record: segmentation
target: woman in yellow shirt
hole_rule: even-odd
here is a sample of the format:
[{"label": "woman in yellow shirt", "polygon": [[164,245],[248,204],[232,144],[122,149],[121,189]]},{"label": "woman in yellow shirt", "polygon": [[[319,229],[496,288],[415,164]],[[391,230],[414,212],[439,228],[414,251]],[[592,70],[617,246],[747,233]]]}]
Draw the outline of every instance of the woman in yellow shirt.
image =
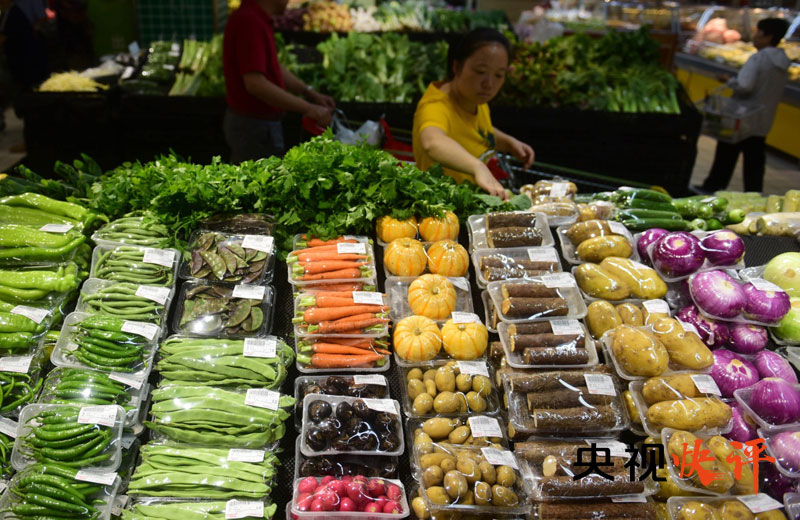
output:
[{"label": "woman in yellow shirt", "polygon": [[506,192],[484,163],[494,151],[510,154],[524,163],[526,168],[533,162],[534,152],[531,147],[492,126],[488,103],[498,93],[504,82],[510,59],[509,41],[497,30],[481,28],[471,31],[459,43],[449,46],[447,81],[431,83],[417,105],[413,126],[413,151],[418,168],[425,170],[435,163],[441,163],[445,173],[460,182],[469,181],[478,185],[491,194],[507,199]]}]

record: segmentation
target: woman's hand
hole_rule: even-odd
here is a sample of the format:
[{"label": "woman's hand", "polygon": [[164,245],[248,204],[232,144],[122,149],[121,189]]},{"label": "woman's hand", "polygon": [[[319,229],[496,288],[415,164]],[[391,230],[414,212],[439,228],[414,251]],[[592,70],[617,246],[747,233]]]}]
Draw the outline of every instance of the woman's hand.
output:
[{"label": "woman's hand", "polygon": [[474,173],[475,173],[475,178],[476,184],[486,191],[491,195],[497,196],[502,200],[508,200],[508,194],[501,184],[497,181],[487,166],[481,162]]},{"label": "woman's hand", "polygon": [[509,144],[509,153],[518,160],[523,163],[523,167],[527,169],[533,163],[535,155],[534,151],[531,146],[520,141],[515,138],[511,138]]}]

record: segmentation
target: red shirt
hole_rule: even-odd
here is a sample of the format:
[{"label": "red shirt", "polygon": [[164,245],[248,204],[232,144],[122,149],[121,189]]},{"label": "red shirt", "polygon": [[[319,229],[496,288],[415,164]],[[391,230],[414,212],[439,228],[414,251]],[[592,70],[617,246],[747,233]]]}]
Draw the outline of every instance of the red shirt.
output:
[{"label": "red shirt", "polygon": [[267,104],[248,93],[245,88],[243,75],[250,72],[261,72],[268,80],[285,89],[285,85],[277,55],[277,51],[274,35],[272,18],[253,0],[242,0],[241,6],[230,15],[225,28],[223,43],[223,66],[226,85],[226,95],[228,107],[233,111],[241,115],[262,119],[274,120],[281,118],[285,111]]}]

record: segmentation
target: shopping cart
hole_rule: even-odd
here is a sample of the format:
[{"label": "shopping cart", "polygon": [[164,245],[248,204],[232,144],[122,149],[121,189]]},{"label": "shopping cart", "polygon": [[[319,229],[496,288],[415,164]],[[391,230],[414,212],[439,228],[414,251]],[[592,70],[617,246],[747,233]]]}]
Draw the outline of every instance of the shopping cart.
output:
[{"label": "shopping cart", "polygon": [[744,101],[721,95],[727,87],[723,85],[715,89],[705,98],[695,104],[703,116],[702,134],[715,138],[720,141],[731,143],[736,143],[752,135],[760,114],[764,109],[764,105],[748,103]]},{"label": "shopping cart", "polygon": [[[391,128],[383,115],[377,120],[377,126],[369,125],[369,135],[361,135],[370,143],[383,149],[401,161],[413,163],[414,159],[411,141],[411,132]],[[359,140],[359,132],[364,126],[375,122],[356,122],[348,120],[345,114],[340,110],[335,110],[332,126],[338,138],[343,134],[347,135],[348,140]],[[304,115],[302,119],[302,126],[305,131],[314,136],[322,134],[326,130]]]}]

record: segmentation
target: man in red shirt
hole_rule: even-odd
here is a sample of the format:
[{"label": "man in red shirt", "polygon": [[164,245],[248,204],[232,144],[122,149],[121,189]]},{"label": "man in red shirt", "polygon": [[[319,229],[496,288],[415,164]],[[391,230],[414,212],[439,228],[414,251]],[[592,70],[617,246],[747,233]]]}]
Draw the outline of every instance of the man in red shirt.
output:
[{"label": "man in red shirt", "polygon": [[299,113],[310,118],[323,127],[329,125],[335,105],[333,99],[314,90],[280,64],[278,58],[271,15],[279,14],[285,11],[288,0],[242,0],[240,7],[231,14],[226,26],[223,42],[223,65],[226,84],[227,110],[224,121],[224,130],[227,141],[232,151],[231,162],[236,163],[246,160],[261,158],[282,153],[284,145],[281,119],[286,111]]}]

